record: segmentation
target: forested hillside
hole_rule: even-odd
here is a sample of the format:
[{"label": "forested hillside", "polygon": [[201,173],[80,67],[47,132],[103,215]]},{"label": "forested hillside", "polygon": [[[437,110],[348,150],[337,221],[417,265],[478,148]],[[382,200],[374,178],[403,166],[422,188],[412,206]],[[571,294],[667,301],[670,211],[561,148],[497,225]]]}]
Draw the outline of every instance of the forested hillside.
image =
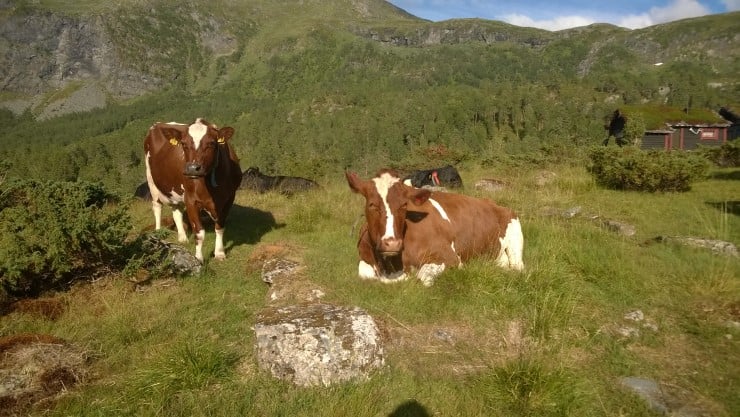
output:
[{"label": "forested hillside", "polygon": [[197,117],[236,128],[235,144],[244,166],[259,166],[263,171],[314,177],[334,174],[347,167],[372,171],[383,165],[409,167],[431,162],[493,163],[510,155],[561,146],[574,150],[602,140],[604,116],[623,105],[666,105],[689,111],[737,107],[740,13],[697,18],[632,31],[608,25],[595,25],[556,33],[483,20],[423,21],[381,0],[246,1],[212,0],[173,1],[169,0],[65,2],[61,0],[0,2],[1,105],[0,159],[9,165],[6,175],[47,179],[100,180],[110,188],[128,195],[144,178],[142,141],[148,127],[156,121],[190,121]]}]

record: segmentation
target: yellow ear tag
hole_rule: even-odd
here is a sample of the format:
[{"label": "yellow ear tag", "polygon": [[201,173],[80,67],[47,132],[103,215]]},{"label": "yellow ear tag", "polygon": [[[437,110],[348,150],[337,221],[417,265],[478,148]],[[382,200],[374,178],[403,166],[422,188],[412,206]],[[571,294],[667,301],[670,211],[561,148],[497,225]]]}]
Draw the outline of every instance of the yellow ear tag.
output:
[{"label": "yellow ear tag", "polygon": [[217,141],[220,145],[221,144],[225,143],[225,138],[223,137],[221,137],[217,139]]},{"label": "yellow ear tag", "polygon": [[172,138],[170,139],[169,140],[170,144],[174,146],[178,145],[178,140],[176,138]]}]

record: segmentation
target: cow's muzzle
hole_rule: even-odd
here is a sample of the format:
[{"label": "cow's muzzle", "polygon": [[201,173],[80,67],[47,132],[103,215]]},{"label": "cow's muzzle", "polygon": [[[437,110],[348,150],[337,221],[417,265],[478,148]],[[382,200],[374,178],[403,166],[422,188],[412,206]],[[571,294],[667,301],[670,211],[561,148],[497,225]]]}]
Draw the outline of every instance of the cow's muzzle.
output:
[{"label": "cow's muzzle", "polygon": [[191,178],[197,178],[204,177],[207,173],[207,172],[202,164],[194,163],[186,163],[184,170],[184,175]]},{"label": "cow's muzzle", "polygon": [[389,257],[399,255],[403,248],[403,240],[396,238],[383,238],[380,242],[377,248],[379,254],[384,257]]}]

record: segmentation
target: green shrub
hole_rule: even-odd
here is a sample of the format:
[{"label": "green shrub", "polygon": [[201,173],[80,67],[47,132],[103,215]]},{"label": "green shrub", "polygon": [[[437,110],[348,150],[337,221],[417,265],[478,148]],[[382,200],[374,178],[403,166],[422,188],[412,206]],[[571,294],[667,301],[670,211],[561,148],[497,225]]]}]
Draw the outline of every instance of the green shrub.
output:
[{"label": "green shrub", "polygon": [[78,182],[46,182],[23,180],[12,180],[0,185],[0,227],[5,231],[0,238],[0,286],[11,295],[30,295],[89,276],[102,268],[118,267],[125,263],[125,241],[131,227],[126,205],[111,204],[117,199],[98,184]]},{"label": "green shrub", "polygon": [[672,151],[668,152],[660,150],[644,151],[634,147],[617,148],[611,147],[595,147],[589,151],[590,163],[588,170],[600,185],[613,189],[656,192],[687,191],[692,183],[704,177],[708,169],[708,163],[700,154],[682,151]]},{"label": "green shrub", "polygon": [[736,167],[740,166],[740,140],[736,140],[731,142],[726,143],[719,147],[703,147],[700,151],[704,157],[714,164],[720,167]]}]

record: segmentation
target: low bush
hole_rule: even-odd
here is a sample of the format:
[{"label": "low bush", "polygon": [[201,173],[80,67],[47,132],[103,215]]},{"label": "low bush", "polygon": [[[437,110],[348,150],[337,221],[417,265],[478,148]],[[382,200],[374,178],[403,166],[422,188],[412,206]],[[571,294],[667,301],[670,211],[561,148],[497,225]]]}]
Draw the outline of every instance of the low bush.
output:
[{"label": "low bush", "polygon": [[611,189],[659,192],[688,191],[692,183],[703,178],[706,174],[708,169],[708,161],[698,153],[682,151],[672,151],[668,152],[660,150],[643,151],[635,147],[616,148],[612,147],[595,147],[589,151],[590,163],[588,169],[600,185]]},{"label": "low bush", "polygon": [[5,231],[0,236],[0,287],[9,294],[20,295],[34,295],[46,289],[54,288],[84,277],[89,277],[99,270],[119,267],[126,263],[126,238],[132,227],[126,205],[114,204],[118,199],[99,184],[80,182],[13,180],[0,184],[0,228]]},{"label": "low bush", "polygon": [[700,151],[710,162],[720,167],[736,167],[740,166],[740,140],[736,140],[731,142],[726,143],[719,147],[709,147],[701,148]]}]

